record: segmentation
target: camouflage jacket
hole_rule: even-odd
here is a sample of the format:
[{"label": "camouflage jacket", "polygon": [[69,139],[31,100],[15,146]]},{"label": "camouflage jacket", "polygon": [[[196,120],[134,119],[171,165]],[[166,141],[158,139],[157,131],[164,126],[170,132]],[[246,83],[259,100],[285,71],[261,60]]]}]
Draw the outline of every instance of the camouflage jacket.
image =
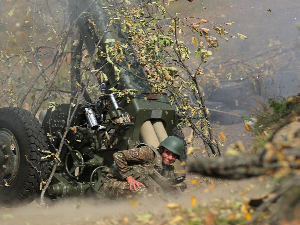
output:
[{"label": "camouflage jacket", "polygon": [[120,180],[125,180],[126,177],[131,176],[136,179],[142,182],[146,177],[151,169],[155,169],[158,173],[164,177],[173,178],[174,176],[174,167],[170,166],[164,165],[161,157],[158,151],[154,148],[150,146],[146,145],[141,145],[137,147],[130,150],[125,150],[116,152],[113,156],[115,162],[111,169],[109,175],[108,173],[108,178],[112,178]]}]

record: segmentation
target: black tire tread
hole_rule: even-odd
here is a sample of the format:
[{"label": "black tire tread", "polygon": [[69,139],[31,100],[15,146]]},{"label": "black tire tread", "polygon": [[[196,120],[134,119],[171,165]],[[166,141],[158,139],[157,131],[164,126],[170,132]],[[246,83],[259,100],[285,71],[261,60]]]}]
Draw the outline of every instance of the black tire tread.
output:
[{"label": "black tire tread", "polygon": [[[9,199],[5,198],[5,193],[7,190],[0,188],[0,192],[4,191],[4,195],[0,195],[0,199],[4,204],[13,205],[17,203],[21,203],[23,200],[27,202],[33,199],[34,195],[40,192],[40,183],[45,179],[47,175],[48,165],[47,161],[42,161],[41,158],[45,155],[38,149],[47,150],[48,148],[46,141],[44,132],[42,127],[38,120],[28,111],[24,109],[20,108],[12,107],[8,107],[4,108],[0,108],[0,114],[4,115],[6,114],[18,119],[20,123],[19,125],[19,129],[22,129],[27,137],[27,141],[30,147],[29,154],[27,157],[28,161],[29,161],[26,167],[28,169],[25,181],[25,183],[19,185],[23,185],[19,193],[15,193],[13,199]],[[21,170],[24,168],[20,168]]]}]

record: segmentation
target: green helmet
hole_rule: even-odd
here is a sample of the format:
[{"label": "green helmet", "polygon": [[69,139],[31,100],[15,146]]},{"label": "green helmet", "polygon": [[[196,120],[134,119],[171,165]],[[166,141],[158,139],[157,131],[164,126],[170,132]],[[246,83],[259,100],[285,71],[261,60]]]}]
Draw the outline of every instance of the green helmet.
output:
[{"label": "green helmet", "polygon": [[165,139],[165,140],[160,143],[159,147],[163,147],[166,148],[172,152],[176,154],[177,154],[180,158],[184,150],[184,145],[182,141],[178,138],[173,136],[170,136]]}]

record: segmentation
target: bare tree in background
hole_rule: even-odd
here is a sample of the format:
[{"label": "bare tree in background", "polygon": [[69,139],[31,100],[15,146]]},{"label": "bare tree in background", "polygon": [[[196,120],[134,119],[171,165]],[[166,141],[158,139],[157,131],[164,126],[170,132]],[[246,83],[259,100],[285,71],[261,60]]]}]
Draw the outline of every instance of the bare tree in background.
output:
[{"label": "bare tree in background", "polygon": [[[52,104],[67,103],[75,96],[79,89],[83,89],[85,101],[90,102],[97,97],[99,90],[99,83],[105,79],[105,74],[98,68],[94,68],[96,58],[94,54],[88,54],[88,45],[83,41],[82,36],[77,27],[79,23],[83,23],[95,35],[104,35],[94,26],[92,17],[87,22],[82,19],[93,6],[95,1],[89,0],[86,9],[79,9],[76,1],[57,1],[47,0],[41,3],[37,1],[24,3],[17,6],[15,2],[6,2],[4,8],[9,12],[5,16],[8,26],[13,27],[14,22],[17,29],[12,31],[7,30],[3,43],[0,57],[2,62],[1,72],[3,76],[0,81],[2,87],[1,96],[1,102],[3,106],[14,105],[28,109],[35,115],[41,108],[45,109]],[[111,19],[107,27],[117,23],[121,24],[123,32],[128,35],[127,45],[133,49],[138,60],[142,65],[154,92],[167,93],[171,102],[177,110],[182,119],[181,123],[193,129],[193,136],[200,136],[208,150],[208,156],[220,154],[217,138],[213,134],[208,118],[208,110],[205,105],[199,78],[205,76],[202,67],[212,53],[208,49],[218,48],[218,40],[210,34],[214,33],[228,40],[229,34],[225,25],[221,25],[202,19],[193,17],[183,18],[169,14],[167,10],[170,2],[146,3],[140,5],[133,1],[118,2],[112,1],[107,1],[106,11]],[[114,47],[110,50],[114,56],[113,68],[125,71],[129,69],[121,65],[123,52],[127,50],[116,42]],[[186,46],[186,32],[192,35],[193,52]],[[197,67],[188,66],[191,58],[197,61]],[[194,96],[197,103],[192,103],[186,96]],[[235,32],[244,40],[246,37]],[[96,50],[98,43],[93,43]],[[104,50],[102,57],[107,57]],[[18,18],[23,14],[24,18]]]}]

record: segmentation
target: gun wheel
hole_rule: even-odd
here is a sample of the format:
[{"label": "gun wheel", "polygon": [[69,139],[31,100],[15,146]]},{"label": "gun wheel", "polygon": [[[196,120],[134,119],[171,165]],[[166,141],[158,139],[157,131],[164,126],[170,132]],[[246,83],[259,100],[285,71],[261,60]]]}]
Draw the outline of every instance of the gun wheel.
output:
[{"label": "gun wheel", "polygon": [[99,194],[103,194],[103,193],[99,191],[100,187],[104,184],[106,173],[103,171],[101,170],[106,169],[108,168],[104,166],[100,166],[93,170],[92,174],[91,172],[90,180],[90,184],[92,188],[95,192]]},{"label": "gun wheel", "polygon": [[68,175],[74,178],[76,178],[80,175],[82,174],[84,167],[84,160],[82,155],[79,151],[75,150],[71,150],[67,155],[65,161],[65,168]]},{"label": "gun wheel", "polygon": [[45,140],[45,136],[42,127],[38,121],[30,112],[20,108],[9,107],[0,109],[0,202],[8,206],[18,203],[27,203],[34,199],[35,194],[40,192],[40,184],[46,176],[47,170],[47,162],[42,162],[41,158],[43,154],[40,150],[47,150],[48,148]]}]

